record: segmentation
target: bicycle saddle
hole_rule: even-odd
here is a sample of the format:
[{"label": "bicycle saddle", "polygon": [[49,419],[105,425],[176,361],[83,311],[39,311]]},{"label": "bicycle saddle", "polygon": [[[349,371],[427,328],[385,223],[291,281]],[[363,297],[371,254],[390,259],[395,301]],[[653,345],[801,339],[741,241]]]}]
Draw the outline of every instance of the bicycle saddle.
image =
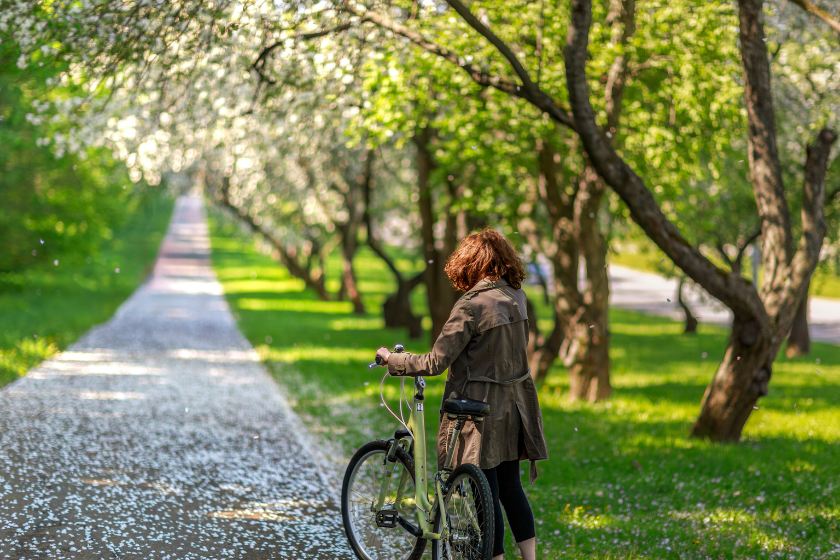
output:
[{"label": "bicycle saddle", "polygon": [[457,397],[445,400],[443,404],[443,409],[446,413],[458,415],[468,415],[478,417],[484,417],[490,413],[490,405],[484,402],[470,399],[463,397]]}]

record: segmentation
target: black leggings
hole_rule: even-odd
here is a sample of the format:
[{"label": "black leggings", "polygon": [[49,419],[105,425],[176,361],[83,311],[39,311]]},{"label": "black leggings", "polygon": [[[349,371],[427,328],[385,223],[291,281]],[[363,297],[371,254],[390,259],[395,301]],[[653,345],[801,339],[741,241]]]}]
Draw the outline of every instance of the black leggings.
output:
[{"label": "black leggings", "polygon": [[495,523],[493,557],[504,554],[505,525],[501,506],[503,506],[516,543],[536,537],[535,524],[532,510],[521,483],[519,460],[503,462],[491,469],[483,470],[490,486],[493,500]]}]

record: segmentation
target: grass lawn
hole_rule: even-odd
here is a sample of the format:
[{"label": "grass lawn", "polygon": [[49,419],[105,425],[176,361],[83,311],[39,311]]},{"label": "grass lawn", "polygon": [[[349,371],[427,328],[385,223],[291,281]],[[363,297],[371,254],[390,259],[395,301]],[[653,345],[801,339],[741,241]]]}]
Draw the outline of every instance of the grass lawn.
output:
[{"label": "grass lawn", "polygon": [[[704,390],[722,356],[727,332],[702,325],[697,336],[684,336],[678,323],[630,312],[614,311],[611,316],[614,397],[600,405],[567,403],[568,383],[562,368],[555,368],[539,391],[551,457],[540,465],[540,477],[534,486],[526,486],[537,515],[540,558],[611,559],[770,559],[840,558],[840,348],[818,343],[809,359],[777,361],[769,396],[761,400],[746,428],[743,444],[720,446],[686,438]],[[214,266],[244,335],[252,342],[310,429],[337,445],[346,460],[357,446],[372,438],[387,436],[395,424],[379,406],[378,385],[383,370],[366,370],[376,346],[402,341],[414,352],[425,352],[429,343],[406,340],[405,332],[384,330],[378,307],[393,286],[384,264],[365,251],[356,262],[369,315],[353,316],[349,302],[320,302],[284,269],[258,250],[252,240],[217,216],[211,223]],[[441,398],[443,380],[430,379],[428,393],[432,404]],[[427,416],[430,445],[437,430],[436,405]],[[395,401],[398,382],[388,381],[388,395]],[[508,533],[508,559],[515,556]]]},{"label": "grass lawn", "polygon": [[174,201],[167,197],[150,197],[123,227],[119,228],[94,259],[86,263],[86,257],[77,255],[53,262],[39,264],[20,273],[0,273],[0,386],[12,381],[48,357],[65,348],[93,326],[107,321],[119,306],[149,274],[172,213]]}]

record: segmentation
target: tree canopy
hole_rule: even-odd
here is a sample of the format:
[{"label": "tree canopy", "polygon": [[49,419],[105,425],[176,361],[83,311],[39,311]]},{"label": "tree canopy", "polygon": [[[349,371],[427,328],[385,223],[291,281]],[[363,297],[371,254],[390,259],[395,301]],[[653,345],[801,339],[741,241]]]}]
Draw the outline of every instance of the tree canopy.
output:
[{"label": "tree canopy", "polygon": [[[705,397],[695,434],[717,440],[737,439],[756,401],[766,393],[777,349],[787,335],[821,255],[834,210],[825,210],[835,191],[825,183],[834,165],[840,66],[836,20],[810,2],[575,0],[565,3],[526,2],[514,10],[502,1],[238,2],[58,2],[44,4],[10,3],[0,16],[0,25],[13,33],[21,50],[16,62],[21,69],[53,60],[61,87],[83,89],[87,95],[60,106],[66,132],[53,132],[48,143],[56,153],[105,148],[130,168],[132,179],[156,183],[168,172],[187,172],[205,183],[213,197],[271,242],[278,258],[322,297],[348,297],[362,310],[352,262],[359,244],[368,242],[398,278],[402,304],[415,283],[404,278],[376,235],[390,222],[427,265],[423,277],[435,336],[456,297],[442,274],[443,263],[460,236],[476,226],[494,225],[526,246],[530,260],[550,265],[555,328],[549,334],[534,331],[532,371],[537,375],[559,357],[569,370],[573,397],[596,400],[609,397],[607,240],[629,218],[690,278],[734,311],[732,345]],[[765,281],[758,291],[743,274],[733,255],[759,237]],[[346,267],[336,295],[323,284],[324,257],[339,248]]]}]

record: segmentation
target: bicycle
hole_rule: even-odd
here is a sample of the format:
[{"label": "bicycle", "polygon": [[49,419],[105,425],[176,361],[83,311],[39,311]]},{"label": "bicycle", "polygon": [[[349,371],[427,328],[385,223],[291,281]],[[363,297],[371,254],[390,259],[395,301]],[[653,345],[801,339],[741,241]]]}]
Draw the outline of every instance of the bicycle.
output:
[{"label": "bicycle", "polygon": [[[401,425],[389,439],[371,441],[358,449],[347,466],[342,486],[341,507],[344,526],[350,546],[360,560],[418,560],[431,541],[433,560],[491,560],[494,520],[491,492],[484,473],[475,465],[464,464],[452,469],[453,453],[458,436],[467,421],[481,422],[491,409],[487,403],[454,396],[444,401],[443,410],[455,424],[443,469],[433,474],[433,497],[429,499],[426,466],[426,444],[424,406],[426,383],[422,376],[415,377],[413,401],[409,403],[405,391],[405,377],[401,377],[399,416],[388,406],[384,394],[384,384],[389,375],[386,371],[380,382],[380,397],[384,407]],[[383,365],[381,357],[377,357],[368,369]],[[396,344],[394,353],[404,352],[404,345]],[[408,405],[408,420],[403,413],[403,403]]]}]

